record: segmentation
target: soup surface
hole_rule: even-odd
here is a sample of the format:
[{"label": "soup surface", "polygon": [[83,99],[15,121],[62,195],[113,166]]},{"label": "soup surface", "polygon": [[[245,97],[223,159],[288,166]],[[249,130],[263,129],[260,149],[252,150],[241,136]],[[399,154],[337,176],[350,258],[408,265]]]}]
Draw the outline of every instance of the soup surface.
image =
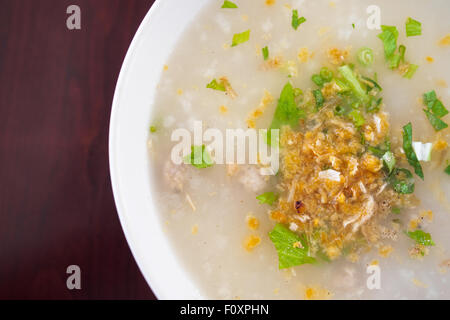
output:
[{"label": "soup surface", "polygon": [[[436,99],[450,107],[450,58],[450,23],[448,16],[449,3],[445,0],[418,1],[312,0],[294,1],[266,0],[235,1],[238,8],[221,8],[223,1],[211,1],[182,36],[166,64],[158,87],[149,137],[149,155],[151,159],[153,190],[160,206],[161,224],[171,241],[182,266],[187,269],[206,299],[305,299],[450,298],[449,276],[450,260],[450,174],[444,173],[450,158],[447,145],[450,141],[450,128],[437,128],[422,110],[427,108],[423,95],[435,91],[436,96],[427,112],[431,113]],[[177,143],[171,139],[174,130],[181,127],[193,132],[196,121],[201,121],[204,129],[216,128],[225,133],[227,129],[270,128],[289,85],[296,103],[304,113],[295,119],[299,126],[280,126],[281,166],[279,175],[261,176],[261,165],[207,165],[203,169],[189,164],[174,165],[170,153]],[[372,28],[378,12],[382,25],[395,26],[398,31],[397,50],[401,44],[407,48],[403,58],[394,68],[386,55],[386,43],[378,36],[383,31]],[[306,259],[291,265],[278,254],[282,251],[269,233],[277,227],[287,236],[300,237],[293,243],[294,255],[304,250],[314,261]],[[344,71],[357,77],[375,109],[369,112],[346,98],[345,92],[357,92]],[[326,140],[336,160],[320,163],[313,147]],[[414,190],[405,191],[412,179],[405,175],[400,186],[388,178],[403,167],[413,174]],[[406,37],[405,23],[410,16],[421,23],[421,35]],[[411,161],[410,149],[405,144],[405,127],[409,122],[412,129],[413,152],[420,162]],[[350,183],[350,166],[340,167],[338,161],[360,165],[361,178]],[[287,166],[290,151],[305,165],[300,168]],[[346,190],[333,187],[333,183],[339,183],[341,174],[348,183]],[[347,141],[335,133],[340,126],[350,132]],[[318,174],[324,180],[315,180],[317,188],[306,178],[308,174]],[[354,157],[342,151],[346,145],[355,144]],[[389,150],[396,159],[395,164],[384,157]],[[417,173],[417,162],[423,170],[424,180]],[[332,72],[334,80],[329,79],[321,70]],[[441,115],[441,122],[450,121],[450,116]],[[306,171],[313,161],[321,165]],[[367,57],[359,50],[364,47],[369,48]],[[348,112],[339,113],[342,106],[350,108]],[[350,203],[358,212],[351,214]]]}]

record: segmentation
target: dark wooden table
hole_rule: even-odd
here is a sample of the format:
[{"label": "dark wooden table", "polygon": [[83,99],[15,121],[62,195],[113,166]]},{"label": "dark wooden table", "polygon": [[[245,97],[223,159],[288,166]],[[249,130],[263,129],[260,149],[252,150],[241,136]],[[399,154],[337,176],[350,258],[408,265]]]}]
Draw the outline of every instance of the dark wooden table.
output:
[{"label": "dark wooden table", "polygon": [[[108,159],[108,137],[110,110],[117,77],[124,57],[134,34],[153,1],[144,0],[0,0],[0,299],[154,299],[132,256],[119,223],[111,190]],[[68,290],[66,286],[66,267],[77,264],[81,269],[81,290]],[[81,8],[81,30],[69,31],[66,26],[67,7],[74,4]]]}]

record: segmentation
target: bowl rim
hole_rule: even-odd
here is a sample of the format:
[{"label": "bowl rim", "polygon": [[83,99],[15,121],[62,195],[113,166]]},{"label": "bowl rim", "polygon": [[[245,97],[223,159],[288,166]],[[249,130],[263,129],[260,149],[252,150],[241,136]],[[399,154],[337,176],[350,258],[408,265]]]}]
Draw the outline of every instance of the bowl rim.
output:
[{"label": "bowl rim", "polygon": [[120,194],[116,169],[116,161],[115,157],[116,151],[116,133],[114,129],[118,120],[119,98],[123,86],[125,81],[125,76],[130,68],[131,62],[145,27],[161,6],[161,0],[155,0],[139,26],[129,46],[125,57],[123,61],[115,87],[110,118],[108,151],[109,153],[109,163],[110,179],[112,187],[113,195],[117,213],[127,243],[140,272],[153,292],[157,299],[163,299],[165,296],[160,285],[158,285],[154,277],[146,273],[140,261],[137,256],[136,244],[130,235],[131,231],[125,221],[123,212],[125,211],[123,203]]}]

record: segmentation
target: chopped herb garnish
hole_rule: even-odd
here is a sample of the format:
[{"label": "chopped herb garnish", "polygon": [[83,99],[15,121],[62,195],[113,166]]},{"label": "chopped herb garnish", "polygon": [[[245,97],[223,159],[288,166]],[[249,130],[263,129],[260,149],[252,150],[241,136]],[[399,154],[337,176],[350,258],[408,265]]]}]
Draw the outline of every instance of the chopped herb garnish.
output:
[{"label": "chopped herb garnish", "polygon": [[211,89],[225,92],[226,90],[224,84],[220,83],[215,79],[214,79],[205,87]]},{"label": "chopped herb garnish", "polygon": [[435,244],[432,239],[430,234],[425,232],[421,230],[416,230],[412,232],[410,231],[405,233],[417,243],[421,245],[428,246],[434,246]]},{"label": "chopped herb garnish", "polygon": [[403,76],[405,78],[411,79],[413,77],[417,70],[419,66],[414,64],[409,64],[407,70]]},{"label": "chopped herb garnish", "polygon": [[395,155],[390,151],[389,151],[385,153],[382,158],[384,164],[388,170],[389,174],[392,172],[395,167],[396,163]]},{"label": "chopped herb garnish", "polygon": [[432,113],[428,110],[427,109],[423,109],[429,121],[436,131],[440,131],[448,127],[448,126],[449,125],[444,122],[438,117]]},{"label": "chopped herb garnish", "polygon": [[250,30],[248,30],[241,33],[234,34],[231,47],[234,47],[240,44],[247,42],[250,38]]},{"label": "chopped herb garnish", "polygon": [[[362,79],[370,83],[372,85],[368,85],[367,91],[369,92],[373,89],[378,89],[381,93],[382,89],[381,87],[376,81],[364,76],[361,76]],[[382,99],[381,97],[380,99]]]},{"label": "chopped herb garnish", "polygon": [[349,87],[353,94],[360,100],[365,103],[369,102],[369,97],[351,68],[347,65],[346,65],[339,67],[338,70],[345,82]]},{"label": "chopped herb garnish", "polygon": [[355,23],[352,23],[352,28],[355,29]]},{"label": "chopped herb garnish", "polygon": [[311,78],[311,79],[317,86],[322,87],[324,84],[324,80],[320,75],[316,74],[314,74]]},{"label": "chopped herb garnish", "polygon": [[156,133],[157,130],[156,126],[150,126],[150,132],[152,133]]},{"label": "chopped herb garnish", "polygon": [[368,66],[372,65],[374,61],[374,57],[372,49],[371,49],[367,47],[364,47],[359,50],[357,55],[358,59],[359,62],[364,66]]},{"label": "chopped herb garnish", "polygon": [[398,54],[394,54],[388,59],[389,67],[394,70],[398,68],[400,64],[401,58],[402,57]]},{"label": "chopped herb garnish", "polygon": [[294,91],[294,96],[297,97],[303,94],[303,91],[299,88],[295,88]]},{"label": "chopped herb garnish", "polygon": [[416,154],[419,161],[431,161],[431,155],[433,147],[433,144],[431,143],[413,142],[413,148]]},{"label": "chopped herb garnish", "polygon": [[330,82],[331,82],[334,76],[333,72],[329,69],[325,67],[322,67],[320,71],[320,76],[324,81],[325,83]]},{"label": "chopped herb garnish", "polygon": [[305,236],[300,236],[289,230],[288,228],[281,224],[277,224],[269,234],[269,236],[277,251],[279,260],[279,269],[283,269],[301,265],[304,264],[312,264],[316,262],[315,258],[309,256],[309,246]]},{"label": "chopped herb garnish", "polygon": [[399,51],[400,61],[400,62],[404,63],[405,62],[405,58],[406,48],[404,45],[400,45],[398,51]]},{"label": "chopped herb garnish", "polygon": [[315,99],[316,105],[316,109],[317,111],[321,108],[323,107],[325,99],[324,98],[322,93],[320,89],[315,89],[317,90],[313,90],[312,92]]},{"label": "chopped herb garnish", "polygon": [[424,179],[424,176],[422,168],[415,152],[413,148],[412,141],[412,127],[411,123],[409,123],[403,127],[403,148],[407,159],[409,163],[414,169],[415,173],[421,178]]},{"label": "chopped herb garnish", "polygon": [[383,25],[381,26],[382,30],[382,33],[377,36],[382,40],[384,47],[385,56],[387,60],[391,60],[390,59],[394,54],[396,50],[397,46],[397,41],[399,33],[398,32],[397,28],[394,26],[389,26]]},{"label": "chopped herb garnish", "polygon": [[389,177],[388,180],[389,183],[397,193],[404,194],[410,194],[414,193],[415,187],[414,179],[412,174],[409,170],[401,168],[395,168]]},{"label": "chopped herb garnish", "polygon": [[365,124],[365,120],[363,116],[360,111],[355,109],[350,112],[349,115],[353,122],[355,126],[356,127],[358,128]]},{"label": "chopped herb garnish", "polygon": [[442,103],[437,97],[436,93],[434,90],[424,94],[423,102],[428,107],[424,111],[429,121],[436,131],[442,130],[448,127],[448,126],[445,122],[440,119],[449,113],[449,112]]},{"label": "chopped herb garnish", "polygon": [[406,22],[406,33],[407,37],[422,35],[421,23],[420,22],[409,17],[407,21]]},{"label": "chopped herb garnish", "polygon": [[262,52],[264,60],[268,60],[269,56],[269,50],[267,46],[263,48],[262,47]]},{"label": "chopped herb garnish", "polygon": [[264,204],[273,205],[274,202],[277,201],[278,197],[274,192],[267,192],[265,193],[260,195],[256,197],[260,204]]},{"label": "chopped herb garnish", "polygon": [[303,17],[303,16],[299,18],[298,14],[298,10],[293,10],[292,13],[292,26],[296,31],[300,25],[305,22],[306,22],[306,18]]},{"label": "chopped herb garnish", "polygon": [[305,111],[297,107],[295,100],[295,94],[296,92],[291,84],[288,82],[283,89],[281,93],[275,113],[270,127],[267,136],[267,143],[271,146],[271,140],[270,129],[280,129],[284,125],[289,125],[292,127],[296,127],[300,118],[305,118]]},{"label": "chopped herb garnish", "polygon": [[394,214],[400,214],[401,213],[401,209],[397,207],[395,207],[391,209],[391,212]]},{"label": "chopped herb garnish", "polygon": [[201,145],[203,146],[191,146],[191,154],[185,157],[184,160],[185,164],[190,164],[197,168],[201,169],[206,168],[213,166],[213,162],[209,153],[207,150],[205,145]]},{"label": "chopped herb garnish", "polygon": [[444,171],[447,175],[450,175],[450,165],[448,165]]},{"label": "chopped herb garnish", "polygon": [[234,3],[228,0],[225,0],[221,8],[238,8],[238,6]]},{"label": "chopped herb garnish", "polygon": [[440,118],[441,118],[449,113],[449,112],[445,107],[440,100],[437,99],[437,96],[435,91],[434,90],[432,91],[424,94],[424,104],[432,111],[434,115]]}]

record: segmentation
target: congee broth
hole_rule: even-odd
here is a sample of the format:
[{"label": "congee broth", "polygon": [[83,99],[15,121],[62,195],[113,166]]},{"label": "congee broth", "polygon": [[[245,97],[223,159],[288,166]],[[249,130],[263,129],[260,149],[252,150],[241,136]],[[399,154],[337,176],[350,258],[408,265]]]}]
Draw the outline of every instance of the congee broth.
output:
[{"label": "congee broth", "polygon": [[[149,156],[151,160],[153,190],[160,208],[161,225],[171,242],[179,263],[186,269],[205,298],[232,299],[280,299],[449,298],[450,238],[450,163],[449,140],[450,76],[450,22],[447,17],[449,3],[445,0],[415,1],[316,0],[290,1],[272,0],[232,1],[214,0],[204,8],[184,33],[164,66],[149,124]],[[226,129],[273,129],[280,134],[258,133],[268,147],[279,147],[279,167],[271,175],[269,166],[258,158],[255,164],[221,164],[209,142],[192,141],[180,164],[173,163],[174,130],[182,128],[192,133],[200,122],[205,130],[214,128],[226,135]]]}]

